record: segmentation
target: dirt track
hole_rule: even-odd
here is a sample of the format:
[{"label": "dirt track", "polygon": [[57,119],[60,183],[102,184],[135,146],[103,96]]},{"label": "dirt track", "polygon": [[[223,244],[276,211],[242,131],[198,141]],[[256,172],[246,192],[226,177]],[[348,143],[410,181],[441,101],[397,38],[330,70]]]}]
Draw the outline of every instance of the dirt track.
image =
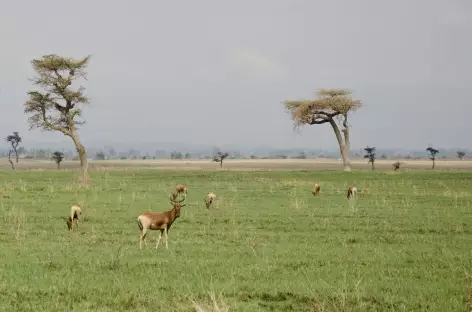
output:
[{"label": "dirt track", "polygon": [[[342,170],[343,166],[341,160],[325,159],[307,159],[303,160],[295,159],[276,160],[259,159],[257,160],[226,160],[223,164],[223,169],[247,171],[256,170]],[[208,160],[174,160],[161,159],[157,160],[117,160],[89,161],[89,165],[91,169],[109,168],[146,168],[174,170],[220,170],[219,164]],[[472,170],[472,160],[436,160],[436,170]],[[17,170],[53,169],[57,168],[55,162],[44,160],[29,160],[21,159],[17,166]],[[431,168],[431,161],[423,160],[399,160],[402,164],[401,171],[410,170],[427,170]],[[377,170],[388,171],[392,171],[392,164],[397,160],[378,160],[375,164]],[[364,160],[352,160],[351,164],[352,170],[370,170],[371,166]],[[79,165],[78,161],[64,161],[61,165],[61,169],[77,169]],[[11,170],[10,164],[3,157],[0,161],[0,170]]]}]

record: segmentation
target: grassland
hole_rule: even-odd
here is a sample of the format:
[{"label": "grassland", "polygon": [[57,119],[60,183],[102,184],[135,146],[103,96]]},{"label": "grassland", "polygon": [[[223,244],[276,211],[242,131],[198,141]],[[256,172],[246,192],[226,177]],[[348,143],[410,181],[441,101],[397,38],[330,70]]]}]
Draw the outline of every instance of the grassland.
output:
[{"label": "grassland", "polygon": [[[116,170],[109,168],[91,171],[93,181],[90,187],[77,186],[74,171],[0,171],[0,211],[2,215],[0,234],[2,259],[0,263],[0,311],[195,311],[197,303],[211,312],[211,298],[214,293],[217,303],[235,311],[466,311],[471,285],[469,277],[472,266],[471,234],[472,218],[472,174],[467,172],[386,172],[226,171],[128,169]],[[148,248],[142,251],[138,248],[139,232],[135,217],[142,211],[171,209],[168,196],[176,183],[186,183],[189,189],[187,205],[169,233],[169,250],[162,244],[154,250],[158,232],[148,234]],[[85,218],[78,231],[69,233],[63,217],[75,201],[83,206]],[[347,183],[355,183],[361,192],[358,200],[350,204],[345,197]],[[209,211],[204,208],[203,198],[211,190],[218,195],[217,205]],[[310,193],[314,179],[322,181],[321,196],[315,197]]]}]

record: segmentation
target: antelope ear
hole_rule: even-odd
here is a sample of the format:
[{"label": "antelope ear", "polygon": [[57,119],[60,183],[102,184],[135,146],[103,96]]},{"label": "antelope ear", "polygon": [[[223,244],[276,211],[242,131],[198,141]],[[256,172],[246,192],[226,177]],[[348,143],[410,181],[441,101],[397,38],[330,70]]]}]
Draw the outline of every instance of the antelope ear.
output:
[{"label": "antelope ear", "polygon": [[186,204],[182,204],[184,205],[181,205],[181,208],[186,206]]}]

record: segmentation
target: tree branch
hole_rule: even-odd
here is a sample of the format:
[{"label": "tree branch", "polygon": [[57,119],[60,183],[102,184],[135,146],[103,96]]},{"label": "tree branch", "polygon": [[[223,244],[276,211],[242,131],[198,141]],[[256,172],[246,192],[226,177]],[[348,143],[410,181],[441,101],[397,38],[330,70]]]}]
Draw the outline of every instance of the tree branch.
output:
[{"label": "tree branch", "polygon": [[312,119],[310,120],[312,121],[307,122],[307,124],[312,125],[319,124],[323,124],[328,122],[336,116],[340,114],[338,112],[330,113],[319,111],[314,114]]},{"label": "tree branch", "polygon": [[44,125],[44,128],[61,132],[65,135],[69,136],[71,135],[70,131],[67,130],[61,127],[54,125],[51,123],[50,123],[46,114],[46,110],[43,104],[41,107],[42,117]]},{"label": "tree branch", "polygon": [[315,115],[314,115],[311,121],[308,122],[309,125],[322,124],[329,122],[330,118],[319,114]]},{"label": "tree branch", "polygon": [[344,140],[346,145],[349,150],[350,148],[350,138],[348,126],[348,120],[347,122],[348,117],[346,112],[345,114],[343,114],[344,119],[343,121],[343,125],[344,129],[342,130],[344,135]]},{"label": "tree branch", "polygon": [[10,163],[13,170],[15,171],[15,167],[13,161],[11,159],[11,155],[12,151],[10,148],[8,156],[8,160]]},{"label": "tree branch", "polygon": [[314,118],[311,122],[307,123],[310,125],[323,124],[329,122],[329,119],[314,120],[316,119]]},{"label": "tree branch", "polygon": [[55,108],[63,114],[66,114],[67,110],[67,107],[65,107],[57,103],[54,103]]}]

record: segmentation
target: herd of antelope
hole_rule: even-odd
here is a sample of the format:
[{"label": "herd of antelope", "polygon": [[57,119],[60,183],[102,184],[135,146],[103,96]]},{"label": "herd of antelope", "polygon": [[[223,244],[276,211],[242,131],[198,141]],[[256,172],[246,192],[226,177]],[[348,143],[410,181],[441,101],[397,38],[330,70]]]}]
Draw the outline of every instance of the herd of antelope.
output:
[{"label": "herd of antelope", "polygon": [[[347,198],[350,199],[355,199],[357,195],[357,189],[355,185],[353,184],[352,184],[348,186],[347,194]],[[320,190],[320,186],[319,182],[315,182],[312,193],[315,196],[319,195]]]},{"label": "herd of antelope", "polygon": [[[144,241],[145,248],[147,245],[145,240],[148,230],[158,230],[160,231],[155,248],[158,248],[163,232],[165,237],[165,245],[168,250],[168,232],[171,226],[178,217],[180,217],[180,210],[187,205],[182,203],[188,194],[186,185],[179,184],[175,187],[176,191],[171,193],[170,198],[170,202],[173,207],[171,210],[159,212],[146,212],[142,213],[138,216],[137,221],[140,232],[139,246],[141,250]],[[69,231],[73,231],[73,223],[76,222],[76,228],[78,228],[79,218],[83,213],[79,205],[72,205],[70,215],[66,218],[65,218]],[[210,192],[204,200],[206,208],[209,209],[216,199],[216,195],[214,193]],[[356,198],[357,194],[357,188],[352,184],[348,186],[347,195],[348,200]],[[320,194],[320,186],[319,182],[315,182],[312,193],[315,197]],[[178,199],[178,195],[183,195],[183,198]]]}]

